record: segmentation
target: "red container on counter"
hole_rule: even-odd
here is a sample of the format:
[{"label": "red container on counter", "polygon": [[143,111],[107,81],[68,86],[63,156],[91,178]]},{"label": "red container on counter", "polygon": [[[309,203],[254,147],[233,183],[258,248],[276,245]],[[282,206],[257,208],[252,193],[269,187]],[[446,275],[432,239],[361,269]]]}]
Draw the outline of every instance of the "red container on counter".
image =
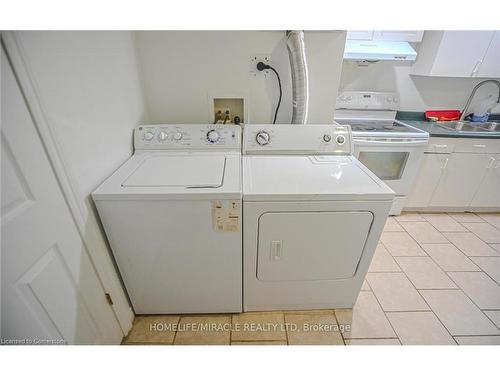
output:
[{"label": "red container on counter", "polygon": [[461,112],[458,110],[429,110],[425,112],[425,118],[430,121],[452,121],[459,120],[460,118]]}]

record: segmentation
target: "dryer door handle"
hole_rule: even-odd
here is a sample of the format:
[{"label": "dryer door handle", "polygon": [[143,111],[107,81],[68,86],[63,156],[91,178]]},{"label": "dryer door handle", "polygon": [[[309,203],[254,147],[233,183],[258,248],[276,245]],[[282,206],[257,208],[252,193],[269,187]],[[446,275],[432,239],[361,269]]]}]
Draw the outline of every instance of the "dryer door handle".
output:
[{"label": "dryer door handle", "polygon": [[276,261],[281,259],[282,255],[282,241],[278,240],[276,241],[271,241],[271,260]]}]

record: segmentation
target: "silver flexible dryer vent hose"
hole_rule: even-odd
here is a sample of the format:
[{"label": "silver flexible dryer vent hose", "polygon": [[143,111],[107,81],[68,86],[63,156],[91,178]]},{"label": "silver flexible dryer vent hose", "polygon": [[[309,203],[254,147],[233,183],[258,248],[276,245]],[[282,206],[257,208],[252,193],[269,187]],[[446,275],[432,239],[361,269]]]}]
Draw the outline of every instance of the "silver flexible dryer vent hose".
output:
[{"label": "silver flexible dryer vent hose", "polygon": [[291,67],[293,96],[292,97],[293,111],[291,124],[304,124],[307,122],[308,112],[309,90],[307,62],[305,53],[304,34],[303,31],[287,31],[287,46]]}]

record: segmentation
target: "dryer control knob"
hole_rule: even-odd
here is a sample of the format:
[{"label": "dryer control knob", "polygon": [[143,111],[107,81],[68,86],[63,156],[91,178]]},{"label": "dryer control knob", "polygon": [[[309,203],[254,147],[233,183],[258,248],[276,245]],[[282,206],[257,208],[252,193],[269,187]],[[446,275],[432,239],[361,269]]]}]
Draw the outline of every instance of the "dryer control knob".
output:
[{"label": "dryer control knob", "polygon": [[173,139],[177,141],[178,141],[182,139],[183,138],[183,134],[180,132],[176,132],[175,134],[174,132]]},{"label": "dryer control knob", "polygon": [[210,130],[207,134],[206,136],[208,141],[212,143],[216,143],[220,138],[220,134],[215,130]]},{"label": "dryer control knob", "polygon": [[256,141],[259,145],[263,146],[268,144],[270,140],[270,134],[264,131],[260,131],[256,136]]},{"label": "dryer control knob", "polygon": [[154,137],[154,133],[152,131],[148,131],[144,133],[144,139],[147,141],[151,141]]},{"label": "dryer control knob", "polygon": [[168,133],[167,133],[163,131],[161,131],[158,136],[159,140],[161,141],[165,141],[168,137]]},{"label": "dryer control knob", "polygon": [[344,144],[346,140],[345,136],[341,135],[338,135],[336,138],[336,142],[338,145],[342,145]]}]

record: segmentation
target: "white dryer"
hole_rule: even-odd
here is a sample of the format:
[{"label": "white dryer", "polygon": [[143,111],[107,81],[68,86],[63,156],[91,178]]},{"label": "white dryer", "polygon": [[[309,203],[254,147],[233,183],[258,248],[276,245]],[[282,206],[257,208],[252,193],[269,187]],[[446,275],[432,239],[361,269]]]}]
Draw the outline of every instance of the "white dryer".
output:
[{"label": "white dryer", "polygon": [[136,313],[141,314],[239,312],[242,308],[241,163],[241,127],[233,125],[144,125],[135,129],[134,138],[135,152],[131,158],[110,177],[92,194],[123,280]]},{"label": "white dryer", "polygon": [[244,299],[244,311],[337,308],[351,308],[356,300],[381,234],[395,194],[390,188],[352,155],[352,140],[350,127],[337,125],[245,125],[243,143]]}]

